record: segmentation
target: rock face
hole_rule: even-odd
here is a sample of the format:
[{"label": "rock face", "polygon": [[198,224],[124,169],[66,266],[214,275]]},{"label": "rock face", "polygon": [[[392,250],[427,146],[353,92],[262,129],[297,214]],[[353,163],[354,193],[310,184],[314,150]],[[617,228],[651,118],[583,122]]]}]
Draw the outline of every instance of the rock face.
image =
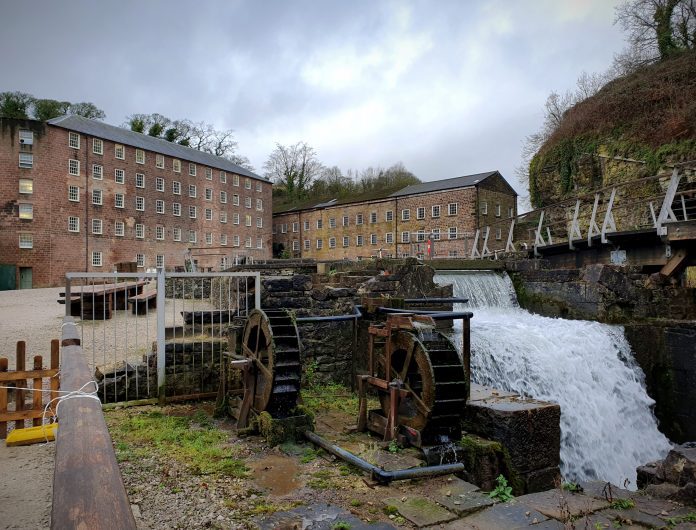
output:
[{"label": "rock face", "polygon": [[662,496],[674,500],[687,503],[696,506],[696,441],[682,445],[674,447],[664,460],[647,464],[638,468],[638,488],[647,488],[649,493],[656,496]]}]

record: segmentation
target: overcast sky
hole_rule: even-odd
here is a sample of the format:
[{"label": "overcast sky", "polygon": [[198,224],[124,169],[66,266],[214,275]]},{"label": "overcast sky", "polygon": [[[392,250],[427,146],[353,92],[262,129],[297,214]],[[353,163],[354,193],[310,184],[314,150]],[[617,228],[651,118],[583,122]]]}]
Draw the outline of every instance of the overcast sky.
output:
[{"label": "overcast sky", "polygon": [[623,33],[613,22],[615,1],[604,0],[306,1],[68,1],[46,0],[27,2],[0,0],[0,90],[21,90],[40,97],[74,101],[91,101],[106,112],[106,121],[119,126],[128,114],[157,112],[173,118],[186,118],[236,130],[240,153],[249,157],[259,173],[275,143],[309,142],[325,165],[337,165],[344,170],[389,165],[399,161],[423,180],[433,180],[498,169],[522,195],[527,195],[515,178],[523,137],[539,128],[544,102],[550,91],[571,89],[581,71],[603,72],[623,46]]}]

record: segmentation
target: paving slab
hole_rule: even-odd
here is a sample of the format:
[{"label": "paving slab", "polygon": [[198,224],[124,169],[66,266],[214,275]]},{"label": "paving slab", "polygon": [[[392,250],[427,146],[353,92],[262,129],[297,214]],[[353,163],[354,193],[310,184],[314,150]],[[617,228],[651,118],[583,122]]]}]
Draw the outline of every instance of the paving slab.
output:
[{"label": "paving slab", "polygon": [[452,530],[457,529],[508,530],[531,527],[535,529],[563,529],[564,525],[557,521],[552,520],[541,513],[531,509],[527,506],[514,500],[509,502],[499,504],[454,522],[445,527]]},{"label": "paving slab", "polygon": [[382,450],[378,450],[373,453],[373,464],[387,471],[393,471],[423,466],[423,460],[417,458],[411,454],[405,453],[392,453]]},{"label": "paving slab", "polygon": [[665,525],[665,521],[653,515],[642,512],[636,508],[631,508],[627,509],[610,509],[597,512],[598,515],[602,515],[614,520],[639,524],[651,528],[660,528]]},{"label": "paving slab", "polygon": [[436,496],[435,499],[438,503],[461,516],[471,514],[494,505],[495,501],[486,494],[479,492],[469,492],[471,493],[453,496]]},{"label": "paving slab", "polygon": [[400,514],[405,518],[418,527],[422,527],[445,523],[457,518],[456,514],[449,511],[427,498],[420,496],[408,495],[400,498],[392,497],[381,500],[387,506],[391,506],[396,507]]},{"label": "paving slab", "polygon": [[[581,481],[579,484],[583,489],[584,494],[600,500],[606,500],[610,492],[611,494],[610,498],[614,500],[619,499],[631,499],[638,494],[637,493],[619,487],[604,481]],[[610,490],[607,484],[611,486]]]},{"label": "paving slab", "polygon": [[395,526],[385,523],[365,523],[340,507],[320,503],[310,506],[304,506],[283,512],[277,512],[267,518],[259,518],[255,522],[261,530],[295,529],[310,530],[331,530],[338,522],[345,522],[353,530],[393,530]]},{"label": "paving slab", "polygon": [[647,498],[640,496],[634,496],[635,508],[644,513],[647,514],[664,518],[673,517],[688,513],[689,510],[680,505],[668,500]]},{"label": "paving slab", "polygon": [[523,503],[551,518],[559,520],[563,520],[568,515],[574,517],[591,513],[610,507],[607,501],[594,498],[586,495],[568,492],[556,489],[522,496],[517,498],[518,502]]},{"label": "paving slab", "polygon": [[436,495],[454,496],[463,495],[480,490],[480,488],[474,484],[468,482],[458,477],[452,475],[447,477],[447,483],[437,491]]}]

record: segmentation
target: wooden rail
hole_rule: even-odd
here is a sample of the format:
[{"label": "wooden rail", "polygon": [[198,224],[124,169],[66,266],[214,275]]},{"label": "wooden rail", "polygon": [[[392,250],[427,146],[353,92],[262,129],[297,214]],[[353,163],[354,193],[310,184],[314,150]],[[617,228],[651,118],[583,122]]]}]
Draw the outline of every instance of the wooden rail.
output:
[{"label": "wooden rail", "polygon": [[[63,400],[59,409],[59,427],[56,438],[56,447],[51,524],[51,529],[83,528],[93,530],[109,529],[120,530],[136,529],[136,525],[114,452],[111,439],[102,412],[101,403],[97,400],[87,397]],[[77,330],[72,317],[65,317],[63,326],[61,374],[63,391],[77,391],[93,379],[84,358]],[[88,386],[83,389],[88,392],[95,389]]]}]

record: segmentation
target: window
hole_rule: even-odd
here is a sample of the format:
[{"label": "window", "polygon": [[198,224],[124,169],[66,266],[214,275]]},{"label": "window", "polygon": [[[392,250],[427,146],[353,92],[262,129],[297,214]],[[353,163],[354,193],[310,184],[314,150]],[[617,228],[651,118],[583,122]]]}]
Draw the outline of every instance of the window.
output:
[{"label": "window", "polygon": [[248,178],[246,178],[245,181],[245,189],[249,189],[248,190],[252,189],[251,182],[252,181]]},{"label": "window", "polygon": [[245,207],[248,208],[252,208],[252,201],[251,197],[245,197]]},{"label": "window", "polygon": [[227,234],[221,234],[220,237],[220,243],[222,246],[226,246],[228,242]]},{"label": "window", "polygon": [[405,221],[409,221],[410,219],[410,209],[403,209],[402,212],[402,220]]},{"label": "window", "polygon": [[79,225],[80,227],[80,221],[79,217],[75,217],[71,216],[68,219],[68,231],[71,232],[79,232],[80,230]]},{"label": "window", "polygon": [[212,245],[213,241],[213,234],[211,233],[207,233],[206,232],[205,237],[206,244],[211,245]]},{"label": "window", "polygon": [[501,215],[501,206],[500,204],[496,204],[495,212],[496,217],[500,217]]},{"label": "window", "polygon": [[349,245],[350,238],[347,236],[343,236],[343,247],[348,247]]},{"label": "window", "polygon": [[156,239],[159,240],[164,240],[165,236],[165,231],[163,226],[156,226]]},{"label": "window", "polygon": [[373,224],[377,222],[377,212],[371,212],[370,215],[370,223]]},{"label": "window", "polygon": [[101,235],[102,233],[102,220],[100,219],[92,219],[92,234]]},{"label": "window", "polygon": [[392,212],[391,210],[386,212],[385,217],[386,222],[392,222],[393,220],[393,210]]},{"label": "window", "polygon": [[144,225],[142,224],[136,224],[135,227],[135,237],[139,239],[143,239],[144,237]]},{"label": "window", "polygon": [[163,268],[164,266],[164,255],[156,255],[156,267],[159,268]]},{"label": "window", "polygon": [[103,167],[100,165],[94,164],[92,168],[92,175],[93,179],[100,180],[104,179],[103,178]]},{"label": "window", "polygon": [[80,135],[77,133],[73,132],[69,132],[69,147],[76,149],[80,149]]},{"label": "window", "polygon": [[114,232],[115,236],[119,236],[120,237],[124,236],[125,230],[125,225],[123,221],[115,221],[114,230]]},{"label": "window", "polygon": [[30,220],[33,219],[33,204],[21,203],[20,202],[18,214],[20,219],[26,219]]},{"label": "window", "polygon": [[93,140],[93,152],[94,154],[103,155],[103,142],[101,139],[95,138]]},{"label": "window", "polygon": [[257,217],[256,220],[256,227],[259,228],[263,228],[263,220],[261,217]]},{"label": "window", "polygon": [[310,250],[311,244],[310,240],[309,239],[305,239],[307,240],[304,240],[304,249],[306,250]]},{"label": "window", "polygon": [[181,183],[176,181],[173,181],[172,186],[172,193],[175,195],[181,195]]},{"label": "window", "polygon": [[140,211],[144,211],[145,209],[144,197],[138,196],[136,196],[136,210]]},{"label": "window", "polygon": [[458,251],[456,250],[449,250],[448,255],[450,257],[457,257],[458,255]]},{"label": "window", "polygon": [[432,218],[439,218],[441,209],[440,205],[433,205],[432,207],[431,214]]},{"label": "window", "polygon": [[213,214],[212,209],[208,208],[206,208],[205,211],[205,220],[210,221],[212,220]]},{"label": "window", "polygon": [[299,229],[299,222],[293,222],[292,225],[292,231],[293,233],[297,233]]},{"label": "window", "polygon": [[31,234],[19,234],[19,248],[26,249],[32,249],[33,247],[33,235]]},{"label": "window", "polygon": [[33,194],[33,180],[29,179],[19,179],[19,193],[22,194]]},{"label": "window", "polygon": [[115,146],[115,158],[117,159],[124,160],[125,158],[125,149],[123,145],[117,144]]},{"label": "window", "polygon": [[220,191],[220,203],[225,204],[227,203],[227,192],[225,191]]},{"label": "window", "polygon": [[240,184],[239,179],[239,175],[233,175],[233,186],[239,186]]},{"label": "window", "polygon": [[501,240],[502,238],[502,229],[500,228],[496,228],[496,240]]},{"label": "window", "polygon": [[220,182],[222,183],[226,183],[227,181],[226,174],[224,171],[220,171]]},{"label": "window", "polygon": [[70,175],[79,176],[80,174],[80,161],[78,160],[70,159],[69,162],[69,173]]},{"label": "window", "polygon": [[136,173],[135,178],[135,186],[138,188],[144,188],[145,186],[145,178],[144,174]]},{"label": "window", "polygon": [[316,246],[317,250],[319,250],[323,248],[323,240],[321,239],[317,239],[316,242]]},{"label": "window", "polygon": [[329,228],[336,228],[336,219],[334,218],[329,218]]},{"label": "window", "polygon": [[92,204],[97,205],[102,205],[103,196],[102,194],[102,190],[98,189],[96,189],[92,191]]},{"label": "window", "polygon": [[212,180],[212,169],[210,168],[205,168],[205,176],[207,180]]},{"label": "window", "polygon": [[385,234],[385,243],[388,244],[393,244],[393,233],[390,232]]},{"label": "window", "polygon": [[165,212],[165,204],[163,200],[156,200],[156,213],[160,214],[164,214]]},{"label": "window", "polygon": [[378,241],[377,236],[376,234],[371,234],[370,237],[370,244],[372,245],[376,245]]},{"label": "window", "polygon": [[197,190],[195,185],[189,185],[189,197],[196,198],[197,194]]},{"label": "window", "polygon": [[92,252],[92,256],[91,263],[92,261],[92,266],[97,267],[101,267],[103,263],[103,259],[102,252],[100,251],[94,251]]},{"label": "window", "polygon": [[156,157],[156,167],[160,169],[163,169],[165,164],[164,160],[164,156],[160,154],[157,154]]},{"label": "window", "polygon": [[438,228],[436,229],[432,229],[432,240],[435,241],[439,241],[440,239],[440,229]]},{"label": "window", "polygon": [[256,210],[259,211],[263,211],[263,200],[261,199],[257,199],[256,202]]},{"label": "window", "polygon": [[115,182],[118,184],[124,184],[125,182],[125,171],[122,169],[115,169]]},{"label": "window", "polygon": [[448,232],[448,239],[452,240],[453,239],[457,239],[457,227],[449,227]]},{"label": "window", "polygon": [[160,192],[164,192],[165,182],[164,184],[164,179],[160,177],[157,177],[156,180],[156,190]]},{"label": "window", "polygon": [[310,229],[310,222],[306,220],[303,223],[304,232],[305,231],[309,231]]},{"label": "window", "polygon": [[363,214],[357,214],[356,217],[356,225],[362,225],[363,223]]},{"label": "window", "polygon": [[[245,226],[250,227],[252,226],[252,216],[248,214],[246,215],[245,216]],[[287,227],[287,225],[283,225],[285,226]],[[286,230],[287,233],[287,228]]]},{"label": "window", "polygon": [[453,215],[457,215],[458,211],[458,203],[449,203],[448,206],[448,215],[453,216]]},{"label": "window", "polygon": [[342,226],[347,227],[345,226],[349,226],[349,216],[343,216],[342,221]]},{"label": "window", "polygon": [[204,191],[204,196],[205,200],[210,201],[212,201],[213,194],[213,190],[210,188],[205,188]]},{"label": "window", "polygon": [[364,241],[364,240],[362,235],[358,235],[356,238],[356,246],[362,246]]},{"label": "window", "polygon": [[248,248],[252,248],[252,239],[249,235],[245,240],[245,247]]},{"label": "window", "polygon": [[19,167],[22,168],[32,168],[33,166],[33,154],[27,153],[19,153]]},{"label": "window", "polygon": [[294,251],[299,251],[300,249],[300,244],[298,240],[293,240],[292,245],[293,252]]},{"label": "window", "polygon": [[233,194],[233,205],[238,206],[240,205],[240,198],[238,194]]},{"label": "window", "polygon": [[144,164],[145,162],[145,154],[144,150],[138,149],[136,149],[135,154],[135,160],[137,164]]},{"label": "window", "polygon": [[137,267],[142,268],[144,267],[145,263],[145,258],[144,254],[139,253],[137,254],[136,255],[136,261]]},{"label": "window", "polygon": [[405,231],[401,233],[401,239],[402,243],[409,243],[410,241],[410,233],[407,231]]},{"label": "window", "polygon": [[176,202],[175,201],[172,205],[172,214],[175,216],[180,216],[181,214],[181,204]]},{"label": "window", "polygon": [[197,232],[193,230],[189,230],[189,242],[192,243],[196,243],[197,241]]},{"label": "window", "polygon": [[180,173],[181,171],[181,164],[180,160],[176,159],[173,159],[172,162],[172,167],[174,172],[176,173]]},{"label": "window", "polygon": [[487,215],[487,203],[486,201],[482,201],[481,204],[481,214],[486,215]]},{"label": "window", "polygon": [[114,198],[115,204],[113,205],[117,208],[124,208],[124,205],[125,197],[123,193],[115,193]]},{"label": "window", "polygon": [[196,165],[193,163],[189,163],[189,175],[192,176],[196,176]]},{"label": "window", "polygon": [[196,218],[197,216],[197,207],[195,206],[189,206],[189,217],[192,218]]},{"label": "window", "polygon": [[233,246],[238,247],[240,246],[240,236],[238,235],[234,235],[233,238]]},{"label": "window", "polygon": [[173,240],[176,241],[181,241],[181,228],[177,227],[176,226],[173,230]]},{"label": "window", "polygon": [[33,132],[29,130],[20,129],[19,132],[19,141],[21,145],[32,145],[33,143]]},{"label": "window", "polygon": [[221,223],[227,223],[227,212],[223,211],[222,210],[219,214],[219,218]]},{"label": "window", "polygon": [[425,219],[425,208],[423,207],[418,207],[416,213],[416,218],[420,220]]},{"label": "window", "polygon": [[416,235],[417,235],[417,240],[418,242],[422,242],[425,241],[426,237],[425,238],[425,233],[423,230],[419,230]]},{"label": "window", "polygon": [[233,224],[238,225],[240,224],[240,214],[238,213],[234,213],[233,216]]},{"label": "window", "polygon": [[282,234],[283,234],[287,233],[287,229],[288,227],[287,223],[284,223],[279,226],[281,227],[280,229]]},{"label": "window", "polygon": [[329,237],[329,248],[334,249],[332,248],[336,248],[336,239],[335,237],[331,237],[330,239]]},{"label": "window", "polygon": [[321,219],[317,219],[316,224],[316,228],[318,229],[322,229],[323,227],[323,220]]},{"label": "window", "polygon": [[514,211],[513,207],[509,207],[508,210],[508,217],[511,218],[514,216]]},{"label": "window", "polygon": [[69,201],[75,202],[79,202],[79,190],[78,186],[69,185]]},{"label": "window", "polygon": [[256,182],[256,192],[262,192],[262,184],[260,182]]}]

